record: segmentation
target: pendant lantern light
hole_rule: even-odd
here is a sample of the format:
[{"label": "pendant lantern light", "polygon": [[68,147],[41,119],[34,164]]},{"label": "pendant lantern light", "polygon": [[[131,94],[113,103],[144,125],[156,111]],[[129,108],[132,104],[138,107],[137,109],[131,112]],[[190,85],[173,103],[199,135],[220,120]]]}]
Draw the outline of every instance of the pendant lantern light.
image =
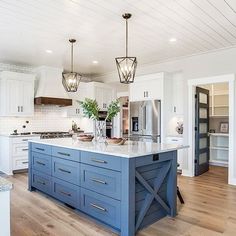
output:
[{"label": "pendant lantern light", "polygon": [[78,89],[79,83],[81,79],[81,75],[73,71],[73,44],[77,41],[74,39],[69,39],[69,41],[71,44],[71,71],[69,72],[63,72],[62,75],[62,83],[64,87],[67,92],[76,92]]},{"label": "pendant lantern light", "polygon": [[128,54],[128,19],[130,19],[132,15],[130,13],[126,13],[121,16],[125,19],[126,23],[126,56],[124,57],[119,57],[115,58],[118,71],[118,74],[120,79],[120,83],[129,84],[134,82],[135,74],[137,65],[137,61],[136,57],[129,57]]}]

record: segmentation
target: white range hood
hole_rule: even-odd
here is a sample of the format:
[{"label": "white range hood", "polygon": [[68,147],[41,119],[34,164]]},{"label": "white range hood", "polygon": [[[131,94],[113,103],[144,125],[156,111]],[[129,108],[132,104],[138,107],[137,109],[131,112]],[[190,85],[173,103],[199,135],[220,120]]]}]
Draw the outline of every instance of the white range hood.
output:
[{"label": "white range hood", "polygon": [[44,104],[45,105],[54,105],[67,106],[72,105],[72,101],[69,97],[62,84],[62,73],[63,69],[61,68],[57,68],[45,66],[42,66],[35,69],[36,75],[37,73],[36,80],[35,102],[35,104],[40,105]]}]

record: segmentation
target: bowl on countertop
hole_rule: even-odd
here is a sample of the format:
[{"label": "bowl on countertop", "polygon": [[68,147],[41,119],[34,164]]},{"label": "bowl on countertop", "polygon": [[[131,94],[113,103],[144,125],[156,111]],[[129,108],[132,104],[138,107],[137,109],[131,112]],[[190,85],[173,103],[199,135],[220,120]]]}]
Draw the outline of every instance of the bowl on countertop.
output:
[{"label": "bowl on countertop", "polygon": [[117,138],[113,137],[115,138],[107,138],[106,141],[108,144],[117,145],[124,145],[126,141],[126,139],[122,138]]},{"label": "bowl on countertop", "polygon": [[84,142],[91,142],[93,140],[94,136],[92,135],[90,135],[82,134],[78,136],[78,140]]}]

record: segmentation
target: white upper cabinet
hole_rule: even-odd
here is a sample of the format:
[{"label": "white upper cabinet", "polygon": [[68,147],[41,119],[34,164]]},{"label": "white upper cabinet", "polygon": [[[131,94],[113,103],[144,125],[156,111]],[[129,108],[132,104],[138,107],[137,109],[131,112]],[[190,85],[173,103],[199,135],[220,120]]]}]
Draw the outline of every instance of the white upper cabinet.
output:
[{"label": "white upper cabinet", "polygon": [[106,111],[109,105],[113,99],[114,95],[113,97],[113,92],[111,88],[102,87],[98,86],[95,86],[95,99],[97,100],[99,108],[104,111]]},{"label": "white upper cabinet", "polygon": [[97,102],[100,109],[100,110],[105,111],[106,111],[111,101],[115,99],[115,89],[109,85],[103,83],[95,82],[89,82],[91,83],[86,83],[88,84],[87,91],[90,91],[88,92],[86,97],[94,99],[96,99]]},{"label": "white upper cabinet", "polygon": [[172,85],[172,99],[173,103],[172,112],[176,115],[183,115],[184,99],[183,95],[184,93],[184,81],[181,75],[177,75],[175,76],[174,76],[172,80],[173,80]]},{"label": "white upper cabinet", "polygon": [[0,112],[0,116],[33,116],[34,112],[34,80],[35,76],[31,74],[18,73],[14,72],[4,71],[0,73],[0,105],[1,103]]},{"label": "white upper cabinet", "polygon": [[130,84],[129,86],[130,98],[129,96],[130,101],[137,101],[150,100],[159,99],[161,100],[163,96],[163,85],[164,73],[159,73],[157,74],[153,74],[137,77],[135,79],[134,83]]},{"label": "white upper cabinet", "polygon": [[82,111],[78,102],[76,101],[84,101],[85,98],[96,99],[97,102],[99,107],[101,111],[106,111],[111,101],[115,99],[115,89],[114,89],[110,86],[106,84],[97,82],[88,82],[90,83],[81,82],[79,86],[79,88],[77,92],[69,95],[70,98],[74,100],[72,106],[68,107],[67,116],[70,117],[74,117],[83,116]]},{"label": "white upper cabinet", "polygon": [[78,100],[72,100],[72,106],[68,107],[67,110],[67,116],[70,117],[81,117],[83,116],[82,111],[82,109],[80,105]]}]

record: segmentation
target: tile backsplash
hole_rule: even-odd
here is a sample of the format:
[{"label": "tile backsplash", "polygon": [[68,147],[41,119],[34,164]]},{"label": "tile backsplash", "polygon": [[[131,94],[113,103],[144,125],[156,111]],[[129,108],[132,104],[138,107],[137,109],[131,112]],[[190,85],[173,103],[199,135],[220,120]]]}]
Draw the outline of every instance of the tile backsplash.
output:
[{"label": "tile backsplash", "polygon": [[[78,125],[80,128],[81,118],[67,118],[66,115],[66,108],[62,108],[57,106],[35,106],[35,112],[33,117],[0,117],[0,132],[3,133],[12,133],[14,129],[17,129],[19,133],[20,132],[36,132],[38,131],[42,132],[47,131],[67,131],[71,130],[72,120],[75,121]],[[26,128],[21,127],[25,124]],[[30,121],[27,125],[26,121]]]}]

